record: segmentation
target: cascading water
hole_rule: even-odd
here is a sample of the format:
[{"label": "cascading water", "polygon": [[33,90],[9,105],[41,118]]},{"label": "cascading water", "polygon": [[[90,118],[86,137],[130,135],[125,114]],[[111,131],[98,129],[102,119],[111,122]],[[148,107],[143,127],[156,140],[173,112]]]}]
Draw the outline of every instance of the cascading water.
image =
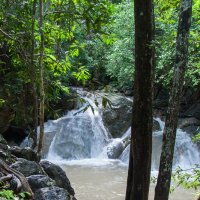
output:
[{"label": "cascading water", "polygon": [[[71,162],[81,164],[81,160],[84,160],[89,163],[95,162],[99,159],[99,163],[105,162],[107,165],[109,157],[111,162],[116,158],[121,163],[128,164],[129,152],[129,148],[128,142],[130,137],[131,129],[128,129],[121,138],[112,138],[104,126],[102,119],[102,107],[97,107],[94,103],[94,96],[90,93],[84,92],[84,98],[86,102],[78,108],[69,112],[63,117],[57,120],[47,122],[45,126],[45,132],[50,133],[54,132],[55,135],[49,149],[47,159],[52,160],[71,160]],[[195,164],[199,164],[200,154],[196,145],[192,141],[188,134],[180,129],[178,129],[177,134],[174,157],[174,167],[180,166],[182,168],[187,168]],[[153,119],[158,122],[160,127],[160,130],[154,132],[153,135],[152,169],[154,171],[158,170],[160,153],[161,153],[162,138],[162,134],[164,127],[164,123],[160,118]],[[93,109],[89,108],[84,112],[81,111],[90,104]],[[77,91],[83,95],[83,91]]]},{"label": "cascading water", "polygon": [[[47,159],[61,165],[66,172],[76,192],[77,199],[84,200],[104,200],[108,199],[117,200],[121,200],[125,198],[125,191],[127,176],[127,170],[130,148],[130,141],[131,127],[128,128],[130,122],[127,118],[127,112],[130,116],[132,106],[130,101],[125,98],[119,102],[124,104],[122,106],[114,104],[113,109],[106,110],[101,106],[100,99],[95,95],[78,89],[78,92],[85,102],[84,104],[80,104],[75,110],[69,112],[62,118],[45,123],[45,147],[43,152]],[[188,134],[178,128],[174,157],[174,168],[178,166],[182,168],[189,168],[194,164],[200,164],[200,154],[196,145],[192,141]],[[154,123],[153,142],[152,165],[152,171],[153,175],[157,174],[162,142],[162,134],[164,127],[164,122],[160,118],[155,118]],[[192,191],[186,191],[180,188],[170,195],[170,200],[193,200]],[[153,200],[154,189],[154,185],[151,185],[149,199]],[[113,138],[111,134],[115,136],[119,134],[118,138]],[[84,112],[82,112],[87,106],[89,108]],[[126,105],[130,103],[127,110]],[[119,115],[123,115],[120,119]],[[123,120],[127,120],[126,124]],[[100,96],[105,95],[100,93]],[[97,103],[100,106],[96,107]],[[89,105],[93,106],[90,109]],[[112,123],[115,126],[111,127]]]}]

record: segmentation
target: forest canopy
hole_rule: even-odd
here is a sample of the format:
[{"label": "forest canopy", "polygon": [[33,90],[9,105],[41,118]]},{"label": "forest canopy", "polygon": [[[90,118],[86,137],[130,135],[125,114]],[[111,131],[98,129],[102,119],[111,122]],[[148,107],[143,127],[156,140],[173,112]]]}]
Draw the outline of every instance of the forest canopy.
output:
[{"label": "forest canopy", "polygon": [[[134,69],[132,65],[134,62],[134,28],[133,5],[132,1],[119,1],[97,0],[93,1],[77,0],[48,0],[44,2],[43,28],[44,38],[44,54],[43,58],[44,72],[45,110],[52,110],[50,102],[58,102],[62,94],[69,92],[68,86],[73,85],[87,85],[104,86],[109,84],[122,91],[131,90],[133,86]],[[26,97],[32,95],[31,89],[35,83],[37,94],[40,88],[39,71],[40,43],[39,5],[33,0],[2,0],[0,7],[0,60],[1,64],[0,75],[1,84],[0,91],[0,106],[8,106],[25,114],[28,123],[32,120],[27,114],[32,112],[32,102],[28,102]],[[165,88],[169,88],[171,83],[172,78],[176,36],[177,32],[179,1],[155,1],[155,39],[154,43],[156,50],[156,55],[155,84]],[[194,0],[192,22],[189,41],[189,65],[186,74],[184,87],[193,89],[198,88],[200,81],[200,36],[199,9],[200,3],[198,0]],[[20,119],[15,123],[22,123]]]}]

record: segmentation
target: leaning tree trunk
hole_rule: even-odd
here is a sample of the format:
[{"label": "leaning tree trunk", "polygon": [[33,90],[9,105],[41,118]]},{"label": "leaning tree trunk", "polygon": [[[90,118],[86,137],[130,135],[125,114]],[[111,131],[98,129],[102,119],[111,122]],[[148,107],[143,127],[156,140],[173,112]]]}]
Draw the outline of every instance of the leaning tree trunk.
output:
[{"label": "leaning tree trunk", "polygon": [[150,179],[151,163],[152,141],[152,93],[153,89],[152,87],[153,77],[154,55],[154,48],[152,44],[154,34],[153,11],[153,0],[135,0],[134,4],[135,22],[135,65],[134,94],[133,117],[132,129],[131,138],[131,143],[130,156],[128,177],[127,181],[126,200],[147,200],[148,198]]},{"label": "leaning tree trunk", "polygon": [[187,64],[188,56],[188,41],[189,31],[191,23],[192,9],[192,0],[182,0],[181,4],[179,20],[177,36],[176,47],[176,58],[175,62],[174,73],[173,84],[170,96],[168,108],[165,125],[163,136],[163,143],[161,156],[160,161],[159,173],[156,187],[155,192],[155,196],[154,200],[168,200],[169,196],[172,168],[174,149],[176,134],[177,125],[180,100],[183,86],[184,78],[185,73]]},{"label": "leaning tree trunk", "polygon": [[44,132],[44,100],[45,96],[44,89],[44,79],[43,81],[44,75],[43,57],[44,55],[44,40],[43,23],[43,4],[44,4],[43,0],[41,0],[39,1],[40,13],[39,11],[40,18],[40,22],[39,26],[41,42],[40,49],[40,57],[39,61],[40,73],[40,111],[39,115],[40,121],[40,134],[38,148],[38,153],[39,157],[41,157],[41,153],[43,144]]}]

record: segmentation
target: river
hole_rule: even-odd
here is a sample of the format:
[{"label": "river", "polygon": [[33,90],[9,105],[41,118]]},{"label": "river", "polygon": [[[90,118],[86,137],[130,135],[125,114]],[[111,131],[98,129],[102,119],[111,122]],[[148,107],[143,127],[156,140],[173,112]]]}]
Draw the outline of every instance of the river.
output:
[{"label": "river", "polygon": [[[91,93],[87,93],[84,97],[94,109],[88,109],[84,112],[80,112],[88,105],[87,103],[68,113],[60,119],[49,121],[45,124],[45,134],[47,138],[43,141],[51,141],[50,137],[52,138],[52,142],[46,143],[46,149],[49,149],[46,159],[58,164],[65,170],[75,190],[77,199],[80,200],[124,200],[125,194],[127,174],[127,170],[129,155],[129,146],[125,145],[130,135],[130,127],[118,138],[112,138],[104,124],[102,118],[102,109],[104,108],[95,107],[94,103],[94,97]],[[200,164],[200,154],[197,147],[192,141],[190,136],[185,132],[180,129],[177,129],[177,134],[173,165],[174,169],[178,166],[182,168],[189,168],[195,164]],[[159,160],[161,151],[162,139],[162,134],[164,127],[164,122],[158,118],[154,118],[154,121],[158,123],[159,129],[153,132],[152,172],[153,174],[158,171]],[[194,196],[193,192],[179,188],[169,196],[171,200],[193,200]],[[150,200],[153,200],[154,185],[151,185],[150,192]],[[115,159],[108,159],[111,157]]]},{"label": "river", "polygon": [[[71,182],[72,187],[75,189],[76,195],[75,195],[78,200],[124,200],[125,198],[127,171],[128,171],[127,166],[125,166],[119,161],[113,160],[109,160],[85,159],[81,161],[66,161],[68,162],[59,161],[55,162],[60,165],[65,171],[67,175]],[[194,191],[190,190],[186,190],[182,188],[178,188],[170,194],[170,200],[194,200],[195,196]],[[150,189],[149,200],[153,200],[154,194],[155,185],[151,184]]]}]

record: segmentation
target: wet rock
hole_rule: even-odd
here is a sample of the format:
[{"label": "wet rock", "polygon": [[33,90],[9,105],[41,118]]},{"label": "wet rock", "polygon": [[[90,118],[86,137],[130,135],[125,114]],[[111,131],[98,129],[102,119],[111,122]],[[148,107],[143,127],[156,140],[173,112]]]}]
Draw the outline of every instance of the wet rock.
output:
[{"label": "wet rock", "polygon": [[178,127],[181,129],[183,129],[187,127],[194,126],[200,126],[200,120],[197,119],[192,117],[193,118],[180,118],[178,122]]},{"label": "wet rock", "polygon": [[75,193],[73,188],[72,188],[69,180],[66,175],[66,174],[62,168],[48,161],[41,161],[40,164],[48,176],[55,181],[57,186],[63,188],[67,190],[69,194],[74,196]]},{"label": "wet rock", "polygon": [[124,93],[126,96],[133,96],[133,90],[125,90]]},{"label": "wet rock", "polygon": [[68,192],[65,189],[53,186],[54,187],[47,187],[39,189],[36,191],[34,196],[36,200],[70,200],[70,196]]},{"label": "wet rock", "polygon": [[191,126],[184,127],[181,129],[191,135],[191,137],[195,136],[196,134],[200,133],[200,126],[191,125]]},{"label": "wet rock", "polygon": [[28,177],[27,178],[28,182],[33,192],[34,192],[39,189],[47,187],[55,186],[56,185],[55,182],[56,181],[54,181],[47,176],[45,175],[32,175]]},{"label": "wet rock", "polygon": [[21,158],[18,158],[16,162],[11,165],[10,167],[20,172],[26,177],[33,175],[44,174],[44,173],[41,167],[37,163],[33,161],[29,161],[25,159]]},{"label": "wet rock", "polygon": [[108,158],[112,159],[116,159],[119,158],[119,157],[122,153],[123,152],[125,147],[124,146],[123,142],[122,141],[118,141],[118,142],[113,143],[115,144],[111,143],[107,148],[107,154]]},{"label": "wet rock", "polygon": [[153,132],[158,131],[162,130],[161,129],[159,122],[157,120],[153,119]]},{"label": "wet rock", "polygon": [[28,147],[24,148],[21,148],[17,146],[14,146],[10,148],[11,154],[12,154],[19,158],[23,158],[27,160],[34,161],[38,161],[38,159],[37,155],[35,151]]},{"label": "wet rock", "polygon": [[153,102],[153,108],[156,109],[162,110],[166,111],[167,109],[169,96],[169,92],[165,89],[159,89],[157,92],[155,100]]},{"label": "wet rock", "polygon": [[185,112],[184,111],[184,116],[196,118],[196,119],[200,120],[200,102],[198,102],[194,104]]},{"label": "wet rock", "polygon": [[114,138],[121,137],[129,127],[131,123],[132,115],[132,102],[126,98],[121,96],[119,97],[117,97],[111,98],[112,105],[111,109],[110,107],[108,107],[103,110],[102,117],[104,125],[107,129],[109,132]]}]

